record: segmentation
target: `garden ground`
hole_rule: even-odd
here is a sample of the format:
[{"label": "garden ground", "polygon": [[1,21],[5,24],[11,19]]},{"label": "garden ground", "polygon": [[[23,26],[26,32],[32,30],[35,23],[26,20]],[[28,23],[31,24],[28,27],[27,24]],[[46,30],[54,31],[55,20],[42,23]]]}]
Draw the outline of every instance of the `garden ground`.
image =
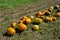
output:
[{"label": "garden ground", "polygon": [[[22,1],[20,6],[19,4],[21,3],[17,1],[18,3],[13,2],[11,3],[12,2],[5,0],[7,1],[7,5],[5,1],[5,3],[3,1],[0,1],[2,3],[3,3],[5,4],[0,4],[0,40],[60,40],[60,19],[58,16],[57,18],[58,20],[54,22],[50,22],[46,23],[44,22],[41,24],[39,24],[40,28],[38,31],[31,31],[33,30],[29,27],[33,25],[27,25],[28,27],[29,28],[25,31],[20,33],[16,33],[16,34],[12,36],[8,36],[6,33],[7,28],[11,26],[9,25],[14,21],[16,21],[18,24],[19,19],[24,15],[28,16],[31,15],[35,15],[38,11],[42,10],[47,9],[51,6],[53,6],[59,4],[60,0],[42,0],[32,1],[34,2],[30,1],[27,3],[23,1],[24,3],[23,5]],[[52,13],[54,13],[53,11]],[[9,2],[10,2],[10,3],[9,4]],[[18,5],[17,6],[17,4],[18,4]],[[5,5],[5,6],[4,7],[4,5]]]}]

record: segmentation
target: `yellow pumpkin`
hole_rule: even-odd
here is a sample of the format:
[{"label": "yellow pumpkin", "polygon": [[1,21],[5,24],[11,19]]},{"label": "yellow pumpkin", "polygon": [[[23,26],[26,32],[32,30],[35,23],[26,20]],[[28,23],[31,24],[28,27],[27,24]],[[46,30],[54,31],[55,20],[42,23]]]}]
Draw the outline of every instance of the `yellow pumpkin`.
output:
[{"label": "yellow pumpkin", "polygon": [[16,22],[13,22],[12,25],[14,28],[16,26]]},{"label": "yellow pumpkin", "polygon": [[34,23],[42,23],[44,21],[40,18],[35,18],[34,21]]},{"label": "yellow pumpkin", "polygon": [[58,8],[60,8],[60,6],[58,5],[55,6]]},{"label": "yellow pumpkin", "polygon": [[60,13],[56,13],[56,15],[54,16],[60,17]]},{"label": "yellow pumpkin", "polygon": [[39,26],[37,25],[33,25],[33,28],[35,31],[39,30]]},{"label": "yellow pumpkin", "polygon": [[55,8],[52,6],[47,10],[50,12]]},{"label": "yellow pumpkin", "polygon": [[49,8],[53,10],[55,8],[52,6]]},{"label": "yellow pumpkin", "polygon": [[23,31],[27,29],[26,25],[22,23],[18,24],[18,29],[21,31]]},{"label": "yellow pumpkin", "polygon": [[30,19],[34,19],[34,16],[30,16]]},{"label": "yellow pumpkin", "polygon": [[7,33],[10,35],[14,35],[16,33],[15,29],[10,27],[10,28],[7,29]]},{"label": "yellow pumpkin", "polygon": [[28,24],[32,22],[30,18],[26,18],[25,21],[27,24]]}]

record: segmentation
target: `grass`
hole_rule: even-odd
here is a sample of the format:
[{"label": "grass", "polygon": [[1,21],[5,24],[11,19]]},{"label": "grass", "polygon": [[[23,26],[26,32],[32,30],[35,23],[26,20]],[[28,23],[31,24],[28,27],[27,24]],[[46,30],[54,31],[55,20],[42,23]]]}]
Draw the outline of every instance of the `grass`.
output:
[{"label": "grass", "polygon": [[2,9],[12,7],[20,6],[24,4],[29,3],[36,1],[37,0],[0,0],[0,9]]},{"label": "grass", "polygon": [[[27,16],[29,16],[34,14],[34,17],[36,12],[40,11],[41,10],[47,9],[49,7],[56,4],[55,3],[57,4],[58,3],[60,2],[60,0],[59,0],[59,2],[57,2],[58,0],[55,1],[55,0],[47,0],[45,1],[45,0],[41,0],[37,2],[35,4],[32,3],[32,4],[30,4],[31,2],[35,2],[36,0],[33,1],[32,0],[0,0],[0,9],[3,9],[3,10],[0,10],[0,40],[60,40],[60,17],[56,17],[57,19],[56,21],[53,21],[53,22],[45,22],[43,21],[43,23],[42,24],[39,24],[40,29],[37,31],[33,31],[32,28],[31,28],[33,25],[32,24],[29,24],[27,25],[28,29],[26,31],[23,31],[23,32],[18,32],[14,35],[13,36],[10,36],[5,33],[7,32],[7,28],[12,26],[10,25],[13,21],[16,21],[18,25],[18,22],[21,17],[25,15]],[[18,6],[21,6],[24,5],[23,7],[20,8],[18,8]],[[53,16],[55,14],[55,11],[52,12]],[[24,4],[29,3],[26,7]],[[14,9],[14,7],[17,7],[17,9]],[[6,8],[11,8],[11,9],[6,9]],[[16,30],[18,29],[16,28]],[[47,3],[47,2],[49,2]],[[13,7],[13,9],[12,8]],[[28,1],[28,2],[27,1]],[[5,10],[4,9],[5,9]],[[52,16],[52,15],[51,15]],[[17,27],[17,26],[16,26]]]}]

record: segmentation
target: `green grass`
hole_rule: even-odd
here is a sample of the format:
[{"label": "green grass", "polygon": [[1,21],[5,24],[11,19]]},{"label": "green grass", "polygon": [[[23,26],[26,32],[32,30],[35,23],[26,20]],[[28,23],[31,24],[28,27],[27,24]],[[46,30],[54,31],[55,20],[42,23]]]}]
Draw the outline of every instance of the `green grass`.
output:
[{"label": "green grass", "polygon": [[[32,3],[32,4],[30,4],[31,2],[34,2],[35,0],[32,1],[32,0],[25,0],[23,1],[23,0],[0,0],[0,7],[1,9],[5,9],[5,10],[2,10],[0,11],[0,40],[60,40],[60,17],[56,17],[57,19],[56,21],[53,21],[53,22],[46,22],[44,21],[41,24],[39,24],[39,27],[40,29],[38,31],[33,31],[31,27],[33,27],[33,24],[29,24],[27,25],[28,29],[26,31],[21,32],[20,31],[16,33],[15,35],[12,36],[10,36],[6,34],[7,30],[8,27],[11,27],[11,24],[13,21],[16,21],[17,23],[18,24],[18,19],[20,19],[22,16],[29,16],[34,14],[34,17],[36,12],[38,12],[39,10],[43,10],[49,8],[51,6],[55,5],[55,3],[57,4],[58,3],[60,2],[60,0],[59,0],[59,2],[57,2],[57,0],[55,1],[55,0],[46,0],[46,1],[45,0],[41,0],[35,3],[35,4]],[[55,12],[55,10],[52,11],[50,16],[52,16],[52,14],[55,15],[56,12]],[[23,4],[29,3],[29,4],[27,4],[27,6],[24,5],[24,6],[22,7]],[[17,9],[14,9],[14,7],[17,7]],[[16,28],[19,26],[17,25]],[[21,9],[19,8],[21,6]],[[9,8],[9,9],[6,9],[6,8]],[[12,7],[13,7],[13,10]],[[47,3],[47,2],[49,2]],[[16,14],[18,14],[16,15]],[[28,1],[28,2],[27,1]],[[19,7],[18,6],[19,6]],[[11,8],[11,9],[10,9]]]},{"label": "green grass", "polygon": [[14,7],[19,6],[24,4],[29,3],[36,1],[37,0],[0,0],[0,9],[1,9],[4,8],[2,9],[9,7],[7,8],[11,7]]}]

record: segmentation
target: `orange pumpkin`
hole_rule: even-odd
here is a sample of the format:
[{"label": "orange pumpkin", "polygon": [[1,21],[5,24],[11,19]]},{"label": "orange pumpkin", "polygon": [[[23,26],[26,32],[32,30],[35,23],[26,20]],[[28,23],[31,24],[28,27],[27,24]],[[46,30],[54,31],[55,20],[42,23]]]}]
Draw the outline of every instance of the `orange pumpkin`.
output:
[{"label": "orange pumpkin", "polygon": [[27,29],[26,25],[22,23],[18,24],[18,29],[21,31],[23,31]]},{"label": "orange pumpkin", "polygon": [[53,21],[57,20],[55,19],[57,18],[52,16]]},{"label": "orange pumpkin", "polygon": [[27,24],[28,24],[32,22],[30,18],[26,18],[25,21]]},{"label": "orange pumpkin", "polygon": [[60,13],[56,13],[56,15],[54,16],[60,17]]},{"label": "orange pumpkin", "polygon": [[38,17],[43,16],[43,13],[39,11],[37,14]]},{"label": "orange pumpkin", "polygon": [[16,33],[15,29],[14,29],[10,27],[10,28],[7,29],[7,33],[10,35],[14,35]]},{"label": "orange pumpkin", "polygon": [[42,18],[42,19],[46,16],[41,16],[38,18]]},{"label": "orange pumpkin", "polygon": [[45,10],[43,12],[44,15],[50,15],[51,13],[49,11]]},{"label": "orange pumpkin", "polygon": [[25,19],[29,17],[23,16],[22,19]]},{"label": "orange pumpkin", "polygon": [[23,23],[25,21],[21,20],[20,21],[19,23]]},{"label": "orange pumpkin", "polygon": [[16,26],[16,22],[13,22],[12,25],[14,28]]},{"label": "orange pumpkin", "polygon": [[53,21],[52,17],[46,17],[46,21]]}]

